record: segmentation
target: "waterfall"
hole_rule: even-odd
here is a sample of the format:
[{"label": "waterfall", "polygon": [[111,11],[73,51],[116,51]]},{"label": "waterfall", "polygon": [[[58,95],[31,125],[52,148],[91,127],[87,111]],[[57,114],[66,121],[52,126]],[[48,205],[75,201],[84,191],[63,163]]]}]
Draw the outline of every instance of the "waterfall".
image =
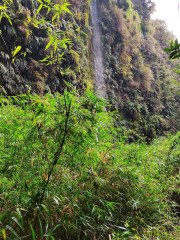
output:
[{"label": "waterfall", "polygon": [[104,77],[103,72],[104,74],[104,69],[102,57],[101,37],[101,35],[98,18],[98,9],[96,0],[92,0],[91,3],[92,24],[93,28],[93,40],[94,58],[94,62],[95,76],[96,88],[98,97],[105,98],[105,95],[106,91]]}]

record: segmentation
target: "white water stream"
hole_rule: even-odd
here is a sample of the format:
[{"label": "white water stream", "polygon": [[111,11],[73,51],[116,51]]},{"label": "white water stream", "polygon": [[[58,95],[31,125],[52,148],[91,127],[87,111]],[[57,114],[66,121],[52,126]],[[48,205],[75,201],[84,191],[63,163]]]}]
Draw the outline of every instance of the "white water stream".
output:
[{"label": "white water stream", "polygon": [[92,24],[93,28],[93,40],[94,58],[94,65],[95,73],[96,89],[98,97],[105,98],[106,89],[105,85],[104,76],[104,72],[103,59],[101,41],[101,34],[99,24],[98,15],[98,11],[97,2],[94,0],[92,0],[91,3]]}]

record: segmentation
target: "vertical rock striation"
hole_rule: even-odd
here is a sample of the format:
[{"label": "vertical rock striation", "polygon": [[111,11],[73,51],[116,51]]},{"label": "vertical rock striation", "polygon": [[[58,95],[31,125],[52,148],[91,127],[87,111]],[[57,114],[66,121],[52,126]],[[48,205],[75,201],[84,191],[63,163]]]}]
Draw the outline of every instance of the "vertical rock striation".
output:
[{"label": "vertical rock striation", "polygon": [[95,72],[96,88],[98,97],[105,98],[106,89],[105,84],[104,77],[103,72],[104,74],[104,69],[102,55],[101,39],[101,35],[98,18],[98,11],[97,2],[94,0],[92,0],[91,3],[92,24],[93,28],[93,39],[94,57],[94,66]]}]

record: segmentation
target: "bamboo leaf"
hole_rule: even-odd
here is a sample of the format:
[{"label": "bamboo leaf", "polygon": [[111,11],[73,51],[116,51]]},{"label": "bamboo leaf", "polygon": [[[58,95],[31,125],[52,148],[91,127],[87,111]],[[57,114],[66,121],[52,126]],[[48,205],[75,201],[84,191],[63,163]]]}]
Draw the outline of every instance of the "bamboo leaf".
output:
[{"label": "bamboo leaf", "polygon": [[66,4],[66,3],[62,5],[61,8],[62,10],[69,13],[69,14],[73,14],[71,12],[66,6],[70,5],[71,4]]},{"label": "bamboo leaf", "polygon": [[21,229],[23,229],[23,228],[22,224],[18,221],[16,217],[12,217],[13,220],[18,224]]},{"label": "bamboo leaf", "polygon": [[3,10],[8,8],[4,6],[0,6],[0,10]]},{"label": "bamboo leaf", "polygon": [[40,12],[43,6],[43,4],[41,3],[36,13],[37,14]]},{"label": "bamboo leaf", "polygon": [[56,52],[57,48],[57,37],[55,40],[55,41],[54,54]]},{"label": "bamboo leaf", "polygon": [[17,46],[19,47],[16,47],[13,53],[13,57],[21,50],[21,46]]},{"label": "bamboo leaf", "polygon": [[37,240],[35,238],[35,233],[33,227],[30,225],[32,233],[33,240]]},{"label": "bamboo leaf", "polygon": [[39,220],[41,233],[41,238],[43,235],[43,230],[41,221],[38,215]]},{"label": "bamboo leaf", "polygon": [[16,232],[11,226],[7,225],[6,224],[6,228],[7,228],[19,239],[20,239]]},{"label": "bamboo leaf", "polygon": [[43,62],[48,61],[46,60],[50,57],[49,56],[45,57],[42,61],[41,59],[40,62]]},{"label": "bamboo leaf", "polygon": [[84,31],[80,31],[85,35],[88,36]]},{"label": "bamboo leaf", "polygon": [[49,212],[49,211],[45,205],[43,204],[41,204],[41,205],[48,214]]},{"label": "bamboo leaf", "polygon": [[59,14],[57,13],[53,16],[52,21],[53,22]]},{"label": "bamboo leaf", "polygon": [[6,15],[5,16],[8,20],[11,25],[12,25],[12,22],[9,16],[4,12],[2,14]]},{"label": "bamboo leaf", "polygon": [[56,37],[55,34],[51,39],[49,43],[47,45],[45,49],[46,50],[51,46],[54,41]]},{"label": "bamboo leaf", "polygon": [[174,44],[175,48],[179,48],[178,47],[179,43],[178,45],[178,40],[176,39]]}]

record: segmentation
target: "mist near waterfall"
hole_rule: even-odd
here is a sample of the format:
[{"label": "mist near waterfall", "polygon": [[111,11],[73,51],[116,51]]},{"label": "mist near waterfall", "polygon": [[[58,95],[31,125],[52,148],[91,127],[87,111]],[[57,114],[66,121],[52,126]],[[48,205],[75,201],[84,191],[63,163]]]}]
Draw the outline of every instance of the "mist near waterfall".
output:
[{"label": "mist near waterfall", "polygon": [[91,3],[92,24],[93,28],[93,40],[94,58],[94,63],[95,75],[96,89],[98,97],[105,98],[106,88],[105,86],[104,75],[103,76],[104,71],[102,51],[101,40],[101,35],[98,18],[98,11],[97,2],[94,0],[92,0]]}]

